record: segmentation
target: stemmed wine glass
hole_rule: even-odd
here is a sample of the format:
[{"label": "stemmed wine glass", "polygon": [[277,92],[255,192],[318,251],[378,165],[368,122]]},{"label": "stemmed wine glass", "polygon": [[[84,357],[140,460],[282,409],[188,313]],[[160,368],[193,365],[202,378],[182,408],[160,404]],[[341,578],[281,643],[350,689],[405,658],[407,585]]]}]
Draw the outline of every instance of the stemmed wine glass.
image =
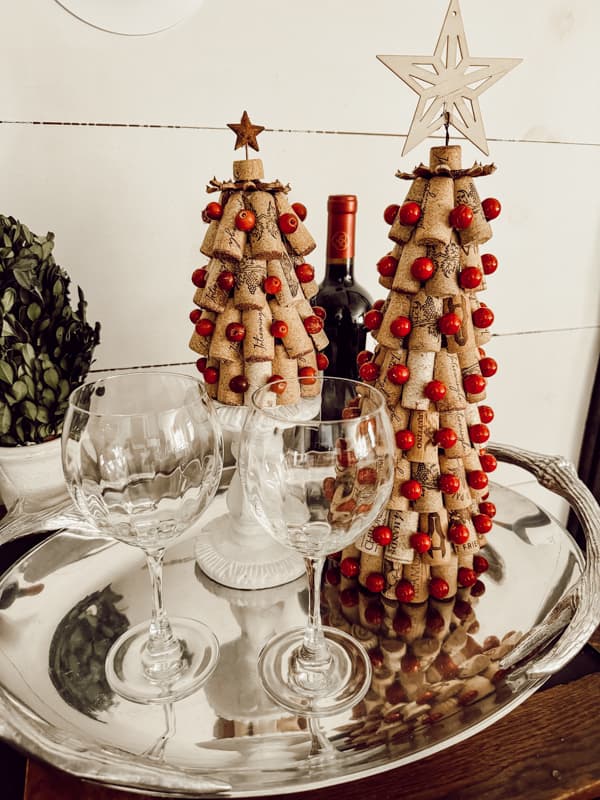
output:
[{"label": "stemmed wine glass", "polygon": [[[252,511],[272,537],[303,555],[309,582],[309,606],[307,626],[279,633],[266,644],[259,657],[259,673],[266,692],[279,705],[292,712],[310,717],[332,715],[356,704],[366,694],[371,674],[370,660],[363,647],[344,631],[322,626],[320,615],[320,582],[325,557],[353,542],[371,525],[387,501],[393,484],[395,442],[383,394],[366,384],[340,378],[309,378],[312,395],[290,405],[275,405],[277,396],[269,383],[254,393],[242,436],[240,458],[241,477]],[[300,387],[290,387],[292,396],[300,396],[307,379],[299,378]]]},{"label": "stemmed wine glass", "polygon": [[105,663],[107,682],[116,693],[134,702],[170,702],[190,694],[206,680],[217,664],[218,641],[203,623],[185,618],[168,619],[163,605],[162,566],[165,549],[197,521],[215,494],[222,469],[223,451],[222,437],[213,407],[203,386],[194,378],[173,373],[141,370],[85,383],[71,394],[62,436],[63,467],[68,490],[93,531],[141,549],[145,554],[151,581],[153,605],[151,620],[132,627],[114,642]]}]

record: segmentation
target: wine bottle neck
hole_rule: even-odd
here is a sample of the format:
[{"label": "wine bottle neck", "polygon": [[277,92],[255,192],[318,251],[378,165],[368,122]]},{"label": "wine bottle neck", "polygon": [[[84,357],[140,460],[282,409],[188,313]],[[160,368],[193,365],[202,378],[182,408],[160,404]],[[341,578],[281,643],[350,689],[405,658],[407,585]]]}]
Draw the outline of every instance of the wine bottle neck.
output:
[{"label": "wine bottle neck", "polygon": [[354,258],[347,258],[345,259],[328,259],[326,264],[325,273],[325,283],[343,283],[348,284],[353,282],[354,278]]}]

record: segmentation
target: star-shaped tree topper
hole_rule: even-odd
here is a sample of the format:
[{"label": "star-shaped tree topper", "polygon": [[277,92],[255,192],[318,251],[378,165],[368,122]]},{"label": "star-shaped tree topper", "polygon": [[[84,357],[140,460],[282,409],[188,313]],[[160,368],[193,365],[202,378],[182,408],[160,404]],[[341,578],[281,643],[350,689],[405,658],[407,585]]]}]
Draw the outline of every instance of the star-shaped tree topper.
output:
[{"label": "star-shaped tree topper", "polygon": [[442,126],[452,125],[485,154],[489,153],[478,97],[519,63],[523,59],[473,58],[469,54],[458,0],[451,0],[435,50],[433,56],[377,55],[378,59],[420,96],[402,153],[406,153]]},{"label": "star-shaped tree topper", "polygon": [[246,158],[247,156],[247,150],[248,146],[259,152],[259,147],[257,141],[257,136],[264,130],[264,126],[253,125],[245,109],[239,124],[229,123],[228,127],[235,132],[236,136],[235,149],[246,146]]}]

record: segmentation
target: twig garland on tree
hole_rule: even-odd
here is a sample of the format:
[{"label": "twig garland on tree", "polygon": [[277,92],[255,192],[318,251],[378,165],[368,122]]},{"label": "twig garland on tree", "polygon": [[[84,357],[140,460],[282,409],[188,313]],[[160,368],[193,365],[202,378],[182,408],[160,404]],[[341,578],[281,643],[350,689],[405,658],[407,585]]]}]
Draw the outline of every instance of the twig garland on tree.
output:
[{"label": "twig garland on tree", "polygon": [[[311,307],[309,300],[317,293],[313,267],[304,260],[317,246],[304,224],[307,209],[300,203],[290,204],[287,198],[291,188],[277,181],[265,182],[262,160],[248,158],[233,163],[233,179],[226,181],[210,180],[207,193],[220,192],[219,200],[209,202],[203,212],[203,220],[209,224],[200,250],[210,261],[193,272],[195,308],[189,316],[195,327],[189,345],[199,356],[197,364],[212,397],[227,405],[247,405],[253,392],[267,382],[272,382],[274,404],[297,402],[292,379],[300,377],[301,396],[313,396],[319,388],[314,376],[326,367],[326,357],[321,352],[327,345],[321,309]],[[265,128],[252,124],[245,111],[240,123],[228,125],[236,134],[235,149],[244,146],[258,150],[257,135]]]}]

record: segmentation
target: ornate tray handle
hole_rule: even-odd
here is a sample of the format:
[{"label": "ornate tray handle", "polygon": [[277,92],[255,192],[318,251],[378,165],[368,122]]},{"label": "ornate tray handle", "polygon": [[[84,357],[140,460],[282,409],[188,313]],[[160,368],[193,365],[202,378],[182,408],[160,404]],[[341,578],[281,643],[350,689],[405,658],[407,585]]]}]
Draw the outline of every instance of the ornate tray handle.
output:
[{"label": "ornate tray handle", "polygon": [[525,669],[527,678],[536,679],[548,676],[558,671],[575,656],[590,637],[600,622],[600,507],[591,492],[579,478],[573,464],[563,457],[545,455],[502,444],[492,444],[485,448],[500,460],[523,468],[532,473],[542,486],[566,499],[580,522],[586,539],[586,564],[582,575],[575,585],[561,599],[541,623],[532,628],[501,663],[504,668],[516,665],[556,640],[547,653]]}]

